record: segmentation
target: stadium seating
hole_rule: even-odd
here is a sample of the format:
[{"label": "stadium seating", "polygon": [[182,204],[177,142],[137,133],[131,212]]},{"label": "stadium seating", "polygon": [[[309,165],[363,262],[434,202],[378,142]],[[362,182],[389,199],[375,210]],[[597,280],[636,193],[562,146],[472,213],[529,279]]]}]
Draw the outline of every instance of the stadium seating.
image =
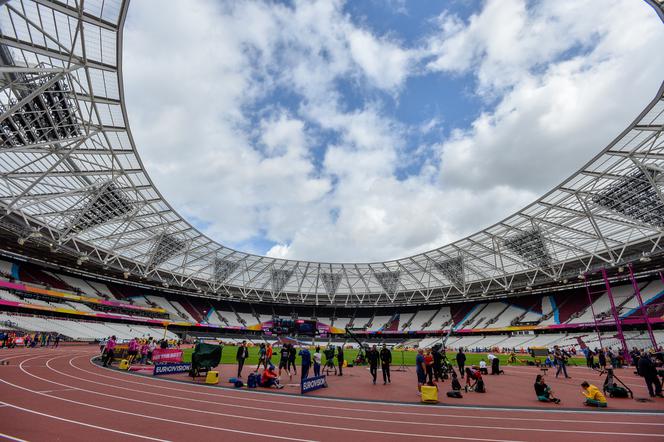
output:
[{"label": "stadium seating", "polygon": [[[29,281],[17,281],[36,287],[51,286],[57,291],[119,301],[120,306],[74,300],[55,296],[44,292],[35,293],[25,289],[0,290],[0,299],[40,307],[51,307],[88,313],[105,312],[116,313],[137,319],[145,319],[148,314],[130,306],[160,307],[165,310],[168,319],[179,322],[207,324],[217,327],[230,327],[241,328],[271,321],[275,316],[286,319],[316,319],[341,330],[348,326],[369,331],[408,332],[421,332],[423,337],[404,339],[387,334],[360,336],[368,342],[385,342],[404,343],[409,346],[429,346],[441,341],[441,336],[426,336],[425,332],[437,332],[450,329],[465,330],[463,335],[452,335],[446,343],[451,348],[465,347],[470,349],[544,347],[556,344],[579,347],[579,338],[591,346],[599,345],[597,335],[570,327],[568,331],[538,334],[521,332],[496,334],[493,330],[518,325],[588,324],[593,322],[593,314],[588,305],[588,294],[583,288],[547,295],[530,295],[487,302],[471,302],[419,309],[413,306],[400,308],[366,307],[360,309],[298,306],[250,304],[165,294],[155,289],[143,289],[118,283],[104,283],[40,268],[30,264],[16,264],[0,259],[0,276],[7,280],[17,275],[26,277]],[[59,318],[18,315],[26,329],[45,327],[44,331],[60,331],[70,338],[88,340],[114,333],[120,336],[130,336],[135,332],[149,333],[149,325],[115,324]],[[641,295],[651,317],[661,317],[664,312],[664,283],[658,279],[638,283]],[[624,318],[641,318],[641,312],[631,284],[625,283],[611,287],[618,312]],[[609,297],[600,287],[594,287],[592,297],[596,316],[611,321]],[[643,330],[626,332],[625,337],[629,345],[644,347],[649,343],[649,338]],[[602,343],[606,346],[615,346],[619,344],[614,331],[602,334]],[[330,335],[326,343],[341,344],[340,340]],[[254,336],[256,342],[274,339]]]},{"label": "stadium seating", "polygon": [[[119,340],[128,340],[134,337],[142,337],[151,336],[161,338],[164,334],[164,329],[157,329],[141,325],[85,321],[49,318],[35,316],[10,314],[5,312],[0,312],[0,321],[9,321],[15,325],[15,327],[25,331],[56,332],[74,340],[87,341],[102,339],[115,334]],[[177,339],[177,335],[167,330],[166,335],[168,339]]]}]

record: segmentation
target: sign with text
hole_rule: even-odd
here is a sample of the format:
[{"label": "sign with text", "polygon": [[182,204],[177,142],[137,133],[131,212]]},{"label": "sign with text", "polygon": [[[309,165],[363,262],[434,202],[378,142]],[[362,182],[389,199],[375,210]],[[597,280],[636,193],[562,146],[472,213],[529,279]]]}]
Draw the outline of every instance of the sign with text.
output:
[{"label": "sign with text", "polygon": [[320,376],[310,377],[305,379],[301,381],[301,395],[318,389],[327,387],[326,376],[322,375],[324,376]]},{"label": "sign with text", "polygon": [[184,373],[190,371],[191,367],[191,363],[162,363],[154,365],[153,375],[159,375],[180,373]]},{"label": "sign with text", "polygon": [[158,363],[178,363],[182,362],[182,357],[183,353],[182,350],[176,349],[158,349],[160,348],[154,350],[152,356],[152,360],[155,364]]}]

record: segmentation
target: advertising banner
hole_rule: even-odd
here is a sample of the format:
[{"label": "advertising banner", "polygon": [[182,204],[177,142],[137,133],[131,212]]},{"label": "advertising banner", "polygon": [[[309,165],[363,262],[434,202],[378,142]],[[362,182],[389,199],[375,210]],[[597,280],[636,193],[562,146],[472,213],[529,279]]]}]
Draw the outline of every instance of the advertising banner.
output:
[{"label": "advertising banner", "polygon": [[191,363],[160,363],[155,365],[154,366],[153,376],[159,375],[179,373],[184,373],[190,371],[191,367]]},{"label": "advertising banner", "polygon": [[176,349],[162,349],[158,348],[153,351],[152,359],[153,363],[181,363],[183,354],[182,350]]},{"label": "advertising banner", "polygon": [[301,395],[318,389],[327,387],[326,376],[322,375],[324,376],[310,377],[305,379],[301,381]]}]

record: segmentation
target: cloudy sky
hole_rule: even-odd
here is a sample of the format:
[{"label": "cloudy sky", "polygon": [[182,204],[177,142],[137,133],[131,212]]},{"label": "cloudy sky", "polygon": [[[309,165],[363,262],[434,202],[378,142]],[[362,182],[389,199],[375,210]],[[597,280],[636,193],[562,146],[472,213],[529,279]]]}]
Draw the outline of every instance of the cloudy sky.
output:
[{"label": "cloudy sky", "polygon": [[370,261],[397,258],[431,249],[479,230],[523,207],[570,175],[618,135],[653,97],[662,80],[664,27],[648,5],[638,0],[608,0],[600,4],[592,0],[533,1],[517,0],[428,2],[388,0],[340,1],[178,1],[143,0],[131,3],[124,39],[124,75],[129,118],[140,155],[157,187],[184,217],[218,242],[237,249],[277,257],[331,261]]}]

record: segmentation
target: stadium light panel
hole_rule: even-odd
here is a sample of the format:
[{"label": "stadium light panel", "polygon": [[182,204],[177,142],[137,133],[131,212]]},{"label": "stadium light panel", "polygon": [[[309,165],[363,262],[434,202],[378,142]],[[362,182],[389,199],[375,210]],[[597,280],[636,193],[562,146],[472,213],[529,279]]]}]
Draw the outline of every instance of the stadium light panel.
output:
[{"label": "stadium light panel", "polygon": [[400,278],[400,271],[387,271],[385,272],[374,272],[376,278],[379,283],[383,289],[388,295],[392,296],[396,294],[398,290],[398,286]]},{"label": "stadium light panel", "polygon": [[324,287],[326,292],[330,296],[334,296],[339,286],[342,277],[341,273],[326,273],[322,272],[320,276]]},{"label": "stadium light panel", "polygon": [[[614,183],[591,198],[592,202],[599,206],[627,217],[657,227],[664,227],[664,202],[660,196],[659,190],[655,188],[649,178],[643,170],[639,169],[634,172],[619,179]],[[655,171],[649,171],[653,174],[652,181],[656,179],[659,173]]]},{"label": "stadium light panel", "polygon": [[154,268],[176,255],[185,248],[186,244],[185,242],[177,238],[173,235],[162,233],[156,237],[151,253],[151,257],[148,264],[148,268]]},{"label": "stadium light panel", "polygon": [[217,284],[221,283],[228,279],[233,272],[239,267],[239,263],[232,261],[220,258],[215,258],[214,262],[213,281]]},{"label": "stadium light panel", "polygon": [[[79,122],[76,117],[77,109],[65,77],[62,73],[23,73],[7,72],[0,80],[0,84],[6,97],[0,105],[0,113],[3,114],[13,108],[13,110],[0,124],[0,148],[7,148],[33,145],[40,143],[55,143],[65,141],[70,138],[78,137],[82,133]],[[14,59],[6,46],[2,45],[0,49],[0,64],[7,66],[16,66]]]},{"label": "stadium light panel", "polygon": [[505,247],[536,267],[550,267],[552,260],[548,251],[541,230],[534,228],[514,235],[504,240]]},{"label": "stadium light panel", "polygon": [[114,219],[119,218],[128,214],[134,209],[134,205],[124,193],[120,190],[111,182],[107,182],[90,192],[87,201],[82,208],[71,221],[65,230],[65,234],[71,231],[80,232],[103,224]]},{"label": "stadium light panel", "polygon": [[271,284],[273,293],[280,293],[285,286],[292,275],[293,271],[292,270],[274,269],[271,272]]},{"label": "stadium light panel", "polygon": [[454,285],[458,288],[464,287],[465,281],[463,257],[461,255],[446,260],[434,262],[435,268],[439,271]]}]

